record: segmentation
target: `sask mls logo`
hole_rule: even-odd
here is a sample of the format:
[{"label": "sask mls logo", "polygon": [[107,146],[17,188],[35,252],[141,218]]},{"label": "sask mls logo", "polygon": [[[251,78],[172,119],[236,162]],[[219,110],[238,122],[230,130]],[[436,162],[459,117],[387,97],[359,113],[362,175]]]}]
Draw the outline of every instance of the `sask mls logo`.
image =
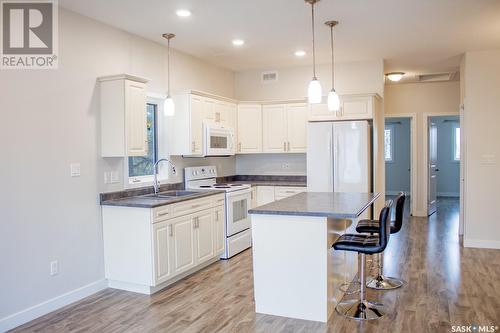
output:
[{"label": "sask mls logo", "polygon": [[5,69],[52,69],[57,68],[57,38],[58,34],[57,27],[57,2],[48,0],[43,1],[24,1],[0,0],[1,23],[1,59],[0,68]]}]

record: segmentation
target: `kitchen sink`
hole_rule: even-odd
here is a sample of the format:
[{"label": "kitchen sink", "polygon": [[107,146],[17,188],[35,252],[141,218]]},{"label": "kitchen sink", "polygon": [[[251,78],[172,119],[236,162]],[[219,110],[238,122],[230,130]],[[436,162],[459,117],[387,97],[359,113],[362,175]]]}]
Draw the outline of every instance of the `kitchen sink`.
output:
[{"label": "kitchen sink", "polygon": [[142,197],[151,198],[166,199],[180,197],[192,195],[196,194],[199,192],[187,191],[179,191],[174,190],[170,191],[160,192],[156,194],[150,194]]}]

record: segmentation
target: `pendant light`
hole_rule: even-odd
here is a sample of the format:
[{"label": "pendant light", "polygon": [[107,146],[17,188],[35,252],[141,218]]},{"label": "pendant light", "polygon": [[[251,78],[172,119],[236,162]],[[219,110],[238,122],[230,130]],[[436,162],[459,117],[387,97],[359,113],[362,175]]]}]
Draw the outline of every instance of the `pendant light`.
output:
[{"label": "pendant light", "polygon": [[338,95],[334,87],[335,83],[334,68],[334,27],[340,22],[336,21],[328,21],[324,23],[330,27],[331,33],[331,48],[332,70],[332,88],[328,95],[327,104],[329,112],[330,111],[335,112],[339,110],[340,108],[340,100]]},{"label": "pendant light", "polygon": [[168,42],[167,63],[167,96],[164,102],[164,115],[167,116],[174,116],[175,114],[175,107],[174,102],[170,94],[170,40],[175,37],[175,34],[170,33],[166,33],[161,36],[165,38],[166,38]]},{"label": "pendant light", "polygon": [[305,2],[311,4],[312,24],[312,42],[313,64],[313,77],[309,84],[308,89],[308,102],[311,104],[316,104],[321,103],[322,95],[322,89],[320,83],[317,78],[316,75],[315,51],[315,40],[314,11],[314,7],[315,3],[319,2],[319,0],[305,0]]}]

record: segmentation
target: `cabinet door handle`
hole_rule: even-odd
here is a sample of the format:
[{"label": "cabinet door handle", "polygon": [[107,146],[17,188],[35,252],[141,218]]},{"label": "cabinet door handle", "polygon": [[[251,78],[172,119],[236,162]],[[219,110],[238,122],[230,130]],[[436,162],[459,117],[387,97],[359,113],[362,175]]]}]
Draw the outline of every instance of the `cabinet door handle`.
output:
[{"label": "cabinet door handle", "polygon": [[283,145],[283,150],[286,151],[286,146],[287,148],[286,143],[287,142],[284,142]]},{"label": "cabinet door handle", "polygon": [[238,144],[238,151],[241,152],[241,147],[242,145],[240,141]]},{"label": "cabinet door handle", "polygon": [[219,221],[219,211],[216,211],[216,221]]},{"label": "cabinet door handle", "polygon": [[173,224],[169,225],[169,234],[172,238],[174,234],[174,232],[173,225],[171,225]]},{"label": "cabinet door handle", "polygon": [[286,150],[290,151],[290,143],[288,140],[288,148],[287,146],[288,149]]},{"label": "cabinet door handle", "polygon": [[163,213],[158,213],[157,216],[159,217],[164,216],[170,214],[167,212],[161,212]]},{"label": "cabinet door handle", "polygon": [[192,143],[192,152],[195,152],[196,150],[196,143],[194,140]]}]

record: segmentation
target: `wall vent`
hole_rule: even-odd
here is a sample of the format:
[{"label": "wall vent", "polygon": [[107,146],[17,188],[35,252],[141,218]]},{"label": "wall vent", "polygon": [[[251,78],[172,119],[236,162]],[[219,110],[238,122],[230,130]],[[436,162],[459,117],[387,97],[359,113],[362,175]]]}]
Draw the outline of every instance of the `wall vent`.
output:
[{"label": "wall vent", "polygon": [[261,73],[261,82],[264,83],[270,83],[278,81],[278,72],[276,71],[267,71]]},{"label": "wall vent", "polygon": [[447,81],[451,81],[455,79],[456,73],[457,72],[450,72],[446,73],[442,73],[428,74],[418,75],[417,77],[419,82],[434,82]]}]

